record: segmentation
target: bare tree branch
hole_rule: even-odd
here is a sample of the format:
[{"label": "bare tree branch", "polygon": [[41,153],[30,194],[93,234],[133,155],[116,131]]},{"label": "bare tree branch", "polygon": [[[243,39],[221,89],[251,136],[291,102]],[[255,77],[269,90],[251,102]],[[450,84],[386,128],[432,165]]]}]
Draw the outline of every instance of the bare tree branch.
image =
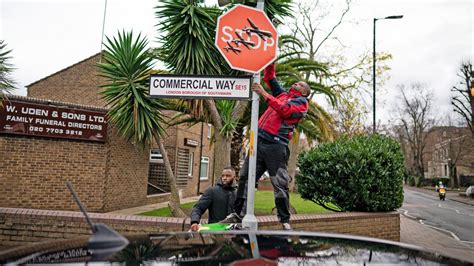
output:
[{"label": "bare tree branch", "polygon": [[466,124],[471,130],[472,135],[474,135],[474,128],[473,124],[474,116],[474,96],[470,92],[471,88],[471,84],[474,78],[472,68],[472,64],[469,60],[461,63],[461,65],[456,75],[462,80],[458,83],[463,87],[452,86],[451,91],[457,94],[452,96],[452,100],[451,102],[454,107],[454,111],[460,115],[464,120]]},{"label": "bare tree branch", "polygon": [[403,130],[397,130],[397,134],[399,138],[407,142],[409,149],[404,148],[405,152],[409,152],[409,172],[417,176],[424,176],[424,157],[426,146],[427,138],[431,131],[429,130],[434,123],[432,112],[433,93],[426,88],[425,85],[419,84],[412,84],[409,90],[411,95],[408,95],[407,91],[403,85],[399,85],[401,96],[401,104],[398,108],[398,120],[401,124],[397,127]]},{"label": "bare tree branch", "polygon": [[453,96],[452,103],[454,106],[456,108],[461,112],[465,113],[466,115],[470,113],[470,111],[466,105],[465,105],[463,101],[462,101],[458,98]]},{"label": "bare tree branch", "polygon": [[330,37],[335,30],[342,22],[345,15],[349,12],[351,0],[346,0],[346,8],[341,15],[338,22],[334,25],[330,31],[325,37],[319,44],[315,50],[315,53],[317,53],[320,48],[325,41]]}]

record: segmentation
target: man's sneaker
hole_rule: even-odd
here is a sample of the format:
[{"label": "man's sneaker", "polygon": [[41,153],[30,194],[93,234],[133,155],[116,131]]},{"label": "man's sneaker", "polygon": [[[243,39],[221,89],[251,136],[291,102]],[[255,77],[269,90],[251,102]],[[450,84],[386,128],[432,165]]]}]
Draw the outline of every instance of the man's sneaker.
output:
[{"label": "man's sneaker", "polygon": [[282,226],[283,230],[292,230],[291,225],[288,223],[282,223]]},{"label": "man's sneaker", "polygon": [[235,213],[231,213],[224,219],[218,222],[221,223],[226,223],[230,224],[235,223],[241,223],[242,221],[242,217]]}]

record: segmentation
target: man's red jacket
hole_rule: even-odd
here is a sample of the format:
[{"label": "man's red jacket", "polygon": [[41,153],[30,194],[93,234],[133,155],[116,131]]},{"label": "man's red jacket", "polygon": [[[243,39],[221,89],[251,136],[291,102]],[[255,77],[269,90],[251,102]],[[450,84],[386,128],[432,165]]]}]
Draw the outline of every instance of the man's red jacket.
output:
[{"label": "man's red jacket", "polygon": [[269,106],[260,118],[258,123],[259,131],[259,137],[265,140],[286,145],[292,137],[294,129],[299,121],[306,115],[308,108],[308,101],[306,97],[302,96],[300,92],[294,89],[290,89],[288,92],[284,91],[276,79],[275,72],[275,65],[272,64],[264,69],[264,80],[271,89],[273,96],[269,96],[266,100]]}]

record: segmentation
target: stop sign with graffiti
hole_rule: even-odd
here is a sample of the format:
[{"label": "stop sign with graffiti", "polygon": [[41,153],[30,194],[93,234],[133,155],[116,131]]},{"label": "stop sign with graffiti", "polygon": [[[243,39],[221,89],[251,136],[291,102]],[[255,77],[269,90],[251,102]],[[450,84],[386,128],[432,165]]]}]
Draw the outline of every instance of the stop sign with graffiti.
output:
[{"label": "stop sign with graffiti", "polygon": [[215,42],[218,49],[231,67],[233,69],[254,73],[258,73],[269,64],[275,60],[277,56],[277,51],[278,37],[276,29],[263,11],[243,5],[237,5],[218,18],[217,28]]}]

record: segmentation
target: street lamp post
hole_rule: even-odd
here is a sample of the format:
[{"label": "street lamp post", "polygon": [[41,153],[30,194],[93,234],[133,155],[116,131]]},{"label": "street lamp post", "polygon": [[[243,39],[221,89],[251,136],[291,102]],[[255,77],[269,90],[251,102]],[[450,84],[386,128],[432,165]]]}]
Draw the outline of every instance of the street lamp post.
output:
[{"label": "street lamp post", "polygon": [[377,20],[390,19],[399,19],[403,18],[403,15],[398,15],[394,16],[389,16],[382,18],[374,18],[373,21],[373,134],[377,133],[376,132],[376,22]]}]

